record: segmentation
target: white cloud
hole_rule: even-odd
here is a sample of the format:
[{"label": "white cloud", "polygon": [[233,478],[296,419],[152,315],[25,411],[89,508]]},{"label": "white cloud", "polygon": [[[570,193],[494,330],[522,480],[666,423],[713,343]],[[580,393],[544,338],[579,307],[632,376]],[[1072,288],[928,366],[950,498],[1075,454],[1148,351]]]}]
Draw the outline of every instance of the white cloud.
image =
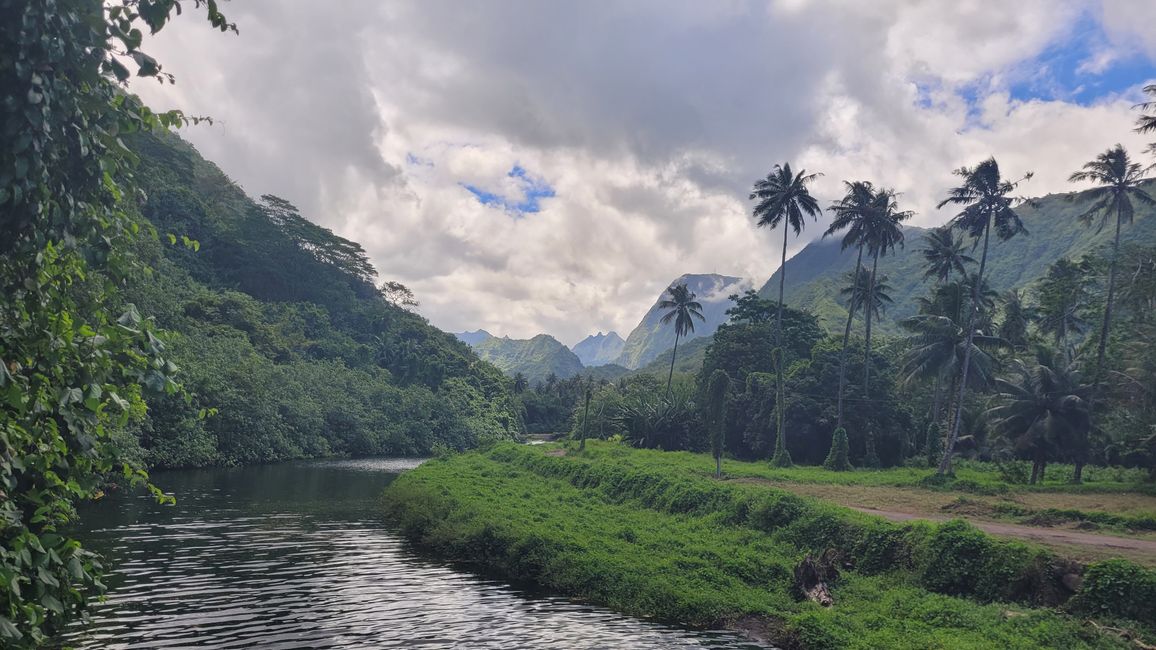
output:
[{"label": "white cloud", "polygon": [[[1008,81],[1030,73],[1032,58],[1071,33],[1083,15],[1102,16],[1111,48],[1139,47],[1138,19],[1152,4],[1107,2],[1102,10],[1072,1],[1030,0],[1025,2],[793,0],[789,2],[469,3],[363,1],[324,5],[255,0],[226,6],[242,35],[222,36],[182,19],[155,39],[154,52],[178,78],[177,86],[139,88],[149,101],[219,118],[221,126],[191,129],[185,135],[252,193],[279,193],[300,205],[311,218],[366,246],[383,277],[400,280],[416,291],[430,320],[447,331],[479,328],[523,338],[544,330],[572,343],[597,330],[629,331],[670,280],[687,271],[746,276],[759,284],[777,267],[779,238],[753,226],[745,193],[773,164],[786,161],[826,174],[815,187],[825,203],[837,196],[842,178],[872,180],[902,191],[904,205],[919,211],[918,225],[933,225],[949,217],[933,209],[954,168],[995,154],[1009,174],[1034,169],[1031,194],[1067,190],[1066,176],[1084,161],[1119,140],[1139,152],[1144,141],[1131,133],[1133,97],[1105,98],[1093,105],[1009,99]],[[558,196],[542,200],[542,211],[519,218],[479,203],[462,184],[516,197],[521,189],[508,172],[516,164],[550,184]],[[974,106],[963,99],[964,89],[980,98]]]}]

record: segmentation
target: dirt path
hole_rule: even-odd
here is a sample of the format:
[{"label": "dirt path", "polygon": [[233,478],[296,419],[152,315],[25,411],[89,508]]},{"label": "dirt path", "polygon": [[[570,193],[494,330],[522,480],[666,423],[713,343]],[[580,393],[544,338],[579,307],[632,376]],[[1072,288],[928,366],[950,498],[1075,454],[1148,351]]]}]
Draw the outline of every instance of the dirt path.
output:
[{"label": "dirt path", "polygon": [[[1156,540],[1112,536],[1101,534],[1053,528],[1045,528],[968,519],[974,526],[991,534],[1026,539],[1051,545],[1072,546],[1085,546],[1129,552],[1136,552],[1156,558]],[[905,521],[919,519],[938,521],[946,521],[948,517],[939,517],[853,506],[848,506],[855,510],[882,517],[892,521]]]}]

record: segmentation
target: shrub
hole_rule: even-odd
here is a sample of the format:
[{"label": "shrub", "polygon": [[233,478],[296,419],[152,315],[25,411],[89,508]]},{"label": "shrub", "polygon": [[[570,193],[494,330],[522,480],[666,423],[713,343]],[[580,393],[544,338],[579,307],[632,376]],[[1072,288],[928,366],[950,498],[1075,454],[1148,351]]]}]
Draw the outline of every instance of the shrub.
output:
[{"label": "shrub", "polygon": [[826,469],[834,471],[846,471],[852,468],[849,458],[849,446],[847,432],[843,427],[837,427],[833,434],[831,447],[828,455],[823,465]]},{"label": "shrub", "polygon": [[1085,572],[1083,586],[1080,593],[1071,603],[1071,609],[1088,614],[1117,616],[1132,619],[1149,625],[1156,624],[1156,571],[1145,569],[1125,560],[1115,559],[1090,565]]}]

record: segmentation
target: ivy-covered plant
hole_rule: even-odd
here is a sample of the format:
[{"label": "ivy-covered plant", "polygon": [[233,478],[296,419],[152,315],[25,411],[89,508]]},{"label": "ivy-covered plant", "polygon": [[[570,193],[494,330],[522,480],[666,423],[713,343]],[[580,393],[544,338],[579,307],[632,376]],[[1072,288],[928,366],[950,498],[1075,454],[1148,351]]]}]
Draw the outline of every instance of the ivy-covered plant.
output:
[{"label": "ivy-covered plant", "polygon": [[[0,0],[0,163],[0,385],[0,647],[38,646],[70,619],[82,613],[88,598],[102,589],[98,559],[61,530],[80,501],[97,498],[110,482],[149,485],[143,468],[121,457],[111,435],[142,410],[141,391],[176,391],[175,366],[165,358],[164,344],[152,323],[118,295],[127,277],[145,271],[128,255],[130,241],[142,233],[135,215],[138,197],[131,173],[134,159],[120,138],[128,132],[174,126],[190,121],[179,112],[153,113],[123,88],[131,75],[171,82],[154,59],[140,50],[144,29],[156,34],[183,6],[176,0]],[[218,30],[232,29],[212,0],[192,0]]]}]

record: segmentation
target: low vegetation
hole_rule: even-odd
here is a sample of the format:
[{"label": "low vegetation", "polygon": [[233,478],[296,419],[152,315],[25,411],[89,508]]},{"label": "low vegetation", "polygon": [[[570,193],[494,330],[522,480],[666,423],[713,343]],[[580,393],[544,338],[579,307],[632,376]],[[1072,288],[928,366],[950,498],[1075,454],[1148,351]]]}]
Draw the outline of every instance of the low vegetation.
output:
[{"label": "low vegetation", "polygon": [[[622,445],[592,442],[583,453],[505,445],[431,462],[397,480],[385,494],[386,507],[408,537],[445,556],[478,563],[511,579],[526,580],[632,614],[686,625],[758,628],[779,646],[809,648],[1130,647],[1132,642],[1106,628],[1150,635],[1156,622],[1156,610],[1136,603],[1153,589],[1156,573],[1120,560],[1082,567],[1033,546],[993,538],[961,522],[896,524],[762,485],[711,478],[711,457],[635,450]],[[835,606],[825,608],[800,596],[792,578],[795,566],[808,554],[829,556],[834,548],[839,576],[830,584]],[[1078,596],[1071,592],[1083,573]]]}]

